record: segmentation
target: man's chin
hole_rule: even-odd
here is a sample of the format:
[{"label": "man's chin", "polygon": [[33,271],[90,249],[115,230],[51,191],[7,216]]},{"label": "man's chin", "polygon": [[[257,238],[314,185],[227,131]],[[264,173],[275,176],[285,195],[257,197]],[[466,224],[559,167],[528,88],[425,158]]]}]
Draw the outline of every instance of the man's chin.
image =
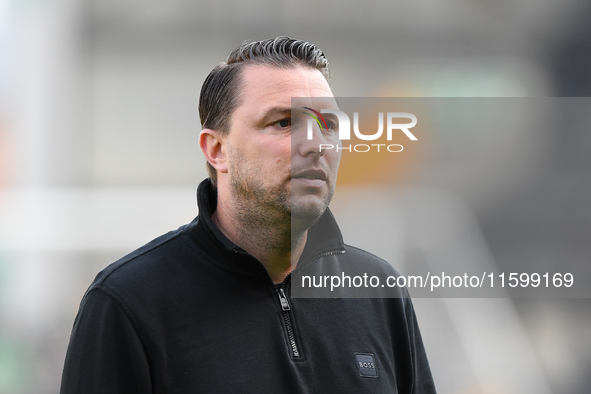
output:
[{"label": "man's chin", "polygon": [[292,201],[291,212],[292,229],[300,229],[304,230],[312,226],[325,212],[328,206],[328,202],[322,201],[308,201],[304,202],[302,201],[296,202]]}]

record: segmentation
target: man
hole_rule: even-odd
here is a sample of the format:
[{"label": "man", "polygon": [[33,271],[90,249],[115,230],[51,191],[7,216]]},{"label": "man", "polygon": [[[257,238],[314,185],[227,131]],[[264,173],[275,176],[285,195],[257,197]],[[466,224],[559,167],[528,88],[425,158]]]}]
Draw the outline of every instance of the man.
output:
[{"label": "man", "polygon": [[346,299],[290,298],[292,272],[313,272],[320,267],[343,270],[361,264],[366,269],[395,274],[388,264],[368,253],[345,245],[333,217],[327,208],[333,194],[340,157],[337,151],[318,151],[319,143],[338,142],[333,127],[314,127],[311,140],[292,117],[291,97],[300,97],[310,109],[337,108],[328,80],[327,61],[323,53],[311,44],[285,37],[243,44],[211,72],[202,87],[199,108],[203,128],[199,141],[211,176],[198,187],[199,217],[189,224],[156,239],[100,272],[84,297],[73,330],[62,379],[61,393],[359,393],[435,393],[433,383],[410,299],[403,294],[400,298]]}]

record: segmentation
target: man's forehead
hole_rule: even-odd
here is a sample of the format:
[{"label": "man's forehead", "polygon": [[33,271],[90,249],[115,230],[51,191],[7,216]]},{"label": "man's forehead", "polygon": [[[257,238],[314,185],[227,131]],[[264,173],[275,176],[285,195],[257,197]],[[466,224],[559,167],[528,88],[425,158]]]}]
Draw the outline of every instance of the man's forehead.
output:
[{"label": "man's forehead", "polygon": [[316,69],[308,67],[296,66],[287,68],[265,65],[249,65],[244,69],[242,77],[243,77],[242,95],[245,100],[279,101],[284,101],[280,103],[275,104],[290,106],[291,97],[332,97],[333,95],[329,85],[320,71]]}]

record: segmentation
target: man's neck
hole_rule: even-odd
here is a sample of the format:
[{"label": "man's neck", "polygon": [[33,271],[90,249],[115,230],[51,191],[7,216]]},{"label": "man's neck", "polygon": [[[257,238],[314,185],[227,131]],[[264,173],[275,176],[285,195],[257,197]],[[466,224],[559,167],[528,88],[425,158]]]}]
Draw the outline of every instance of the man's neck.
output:
[{"label": "man's neck", "polygon": [[263,219],[255,214],[240,213],[230,205],[218,200],[217,209],[213,212],[212,219],[217,226],[228,239],[249,253],[263,264],[274,283],[281,283],[290,272],[294,269],[302,254],[307,240],[307,230],[296,232],[292,231],[290,216],[271,221],[267,218]]}]

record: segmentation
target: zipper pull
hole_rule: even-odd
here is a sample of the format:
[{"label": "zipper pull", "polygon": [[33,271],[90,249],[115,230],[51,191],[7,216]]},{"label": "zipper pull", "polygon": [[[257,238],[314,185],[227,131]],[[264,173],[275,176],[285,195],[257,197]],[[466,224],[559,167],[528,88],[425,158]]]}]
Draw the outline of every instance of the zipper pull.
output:
[{"label": "zipper pull", "polygon": [[278,290],[278,294],[280,301],[281,306],[283,311],[288,311],[291,309],[283,288],[279,288]]}]

